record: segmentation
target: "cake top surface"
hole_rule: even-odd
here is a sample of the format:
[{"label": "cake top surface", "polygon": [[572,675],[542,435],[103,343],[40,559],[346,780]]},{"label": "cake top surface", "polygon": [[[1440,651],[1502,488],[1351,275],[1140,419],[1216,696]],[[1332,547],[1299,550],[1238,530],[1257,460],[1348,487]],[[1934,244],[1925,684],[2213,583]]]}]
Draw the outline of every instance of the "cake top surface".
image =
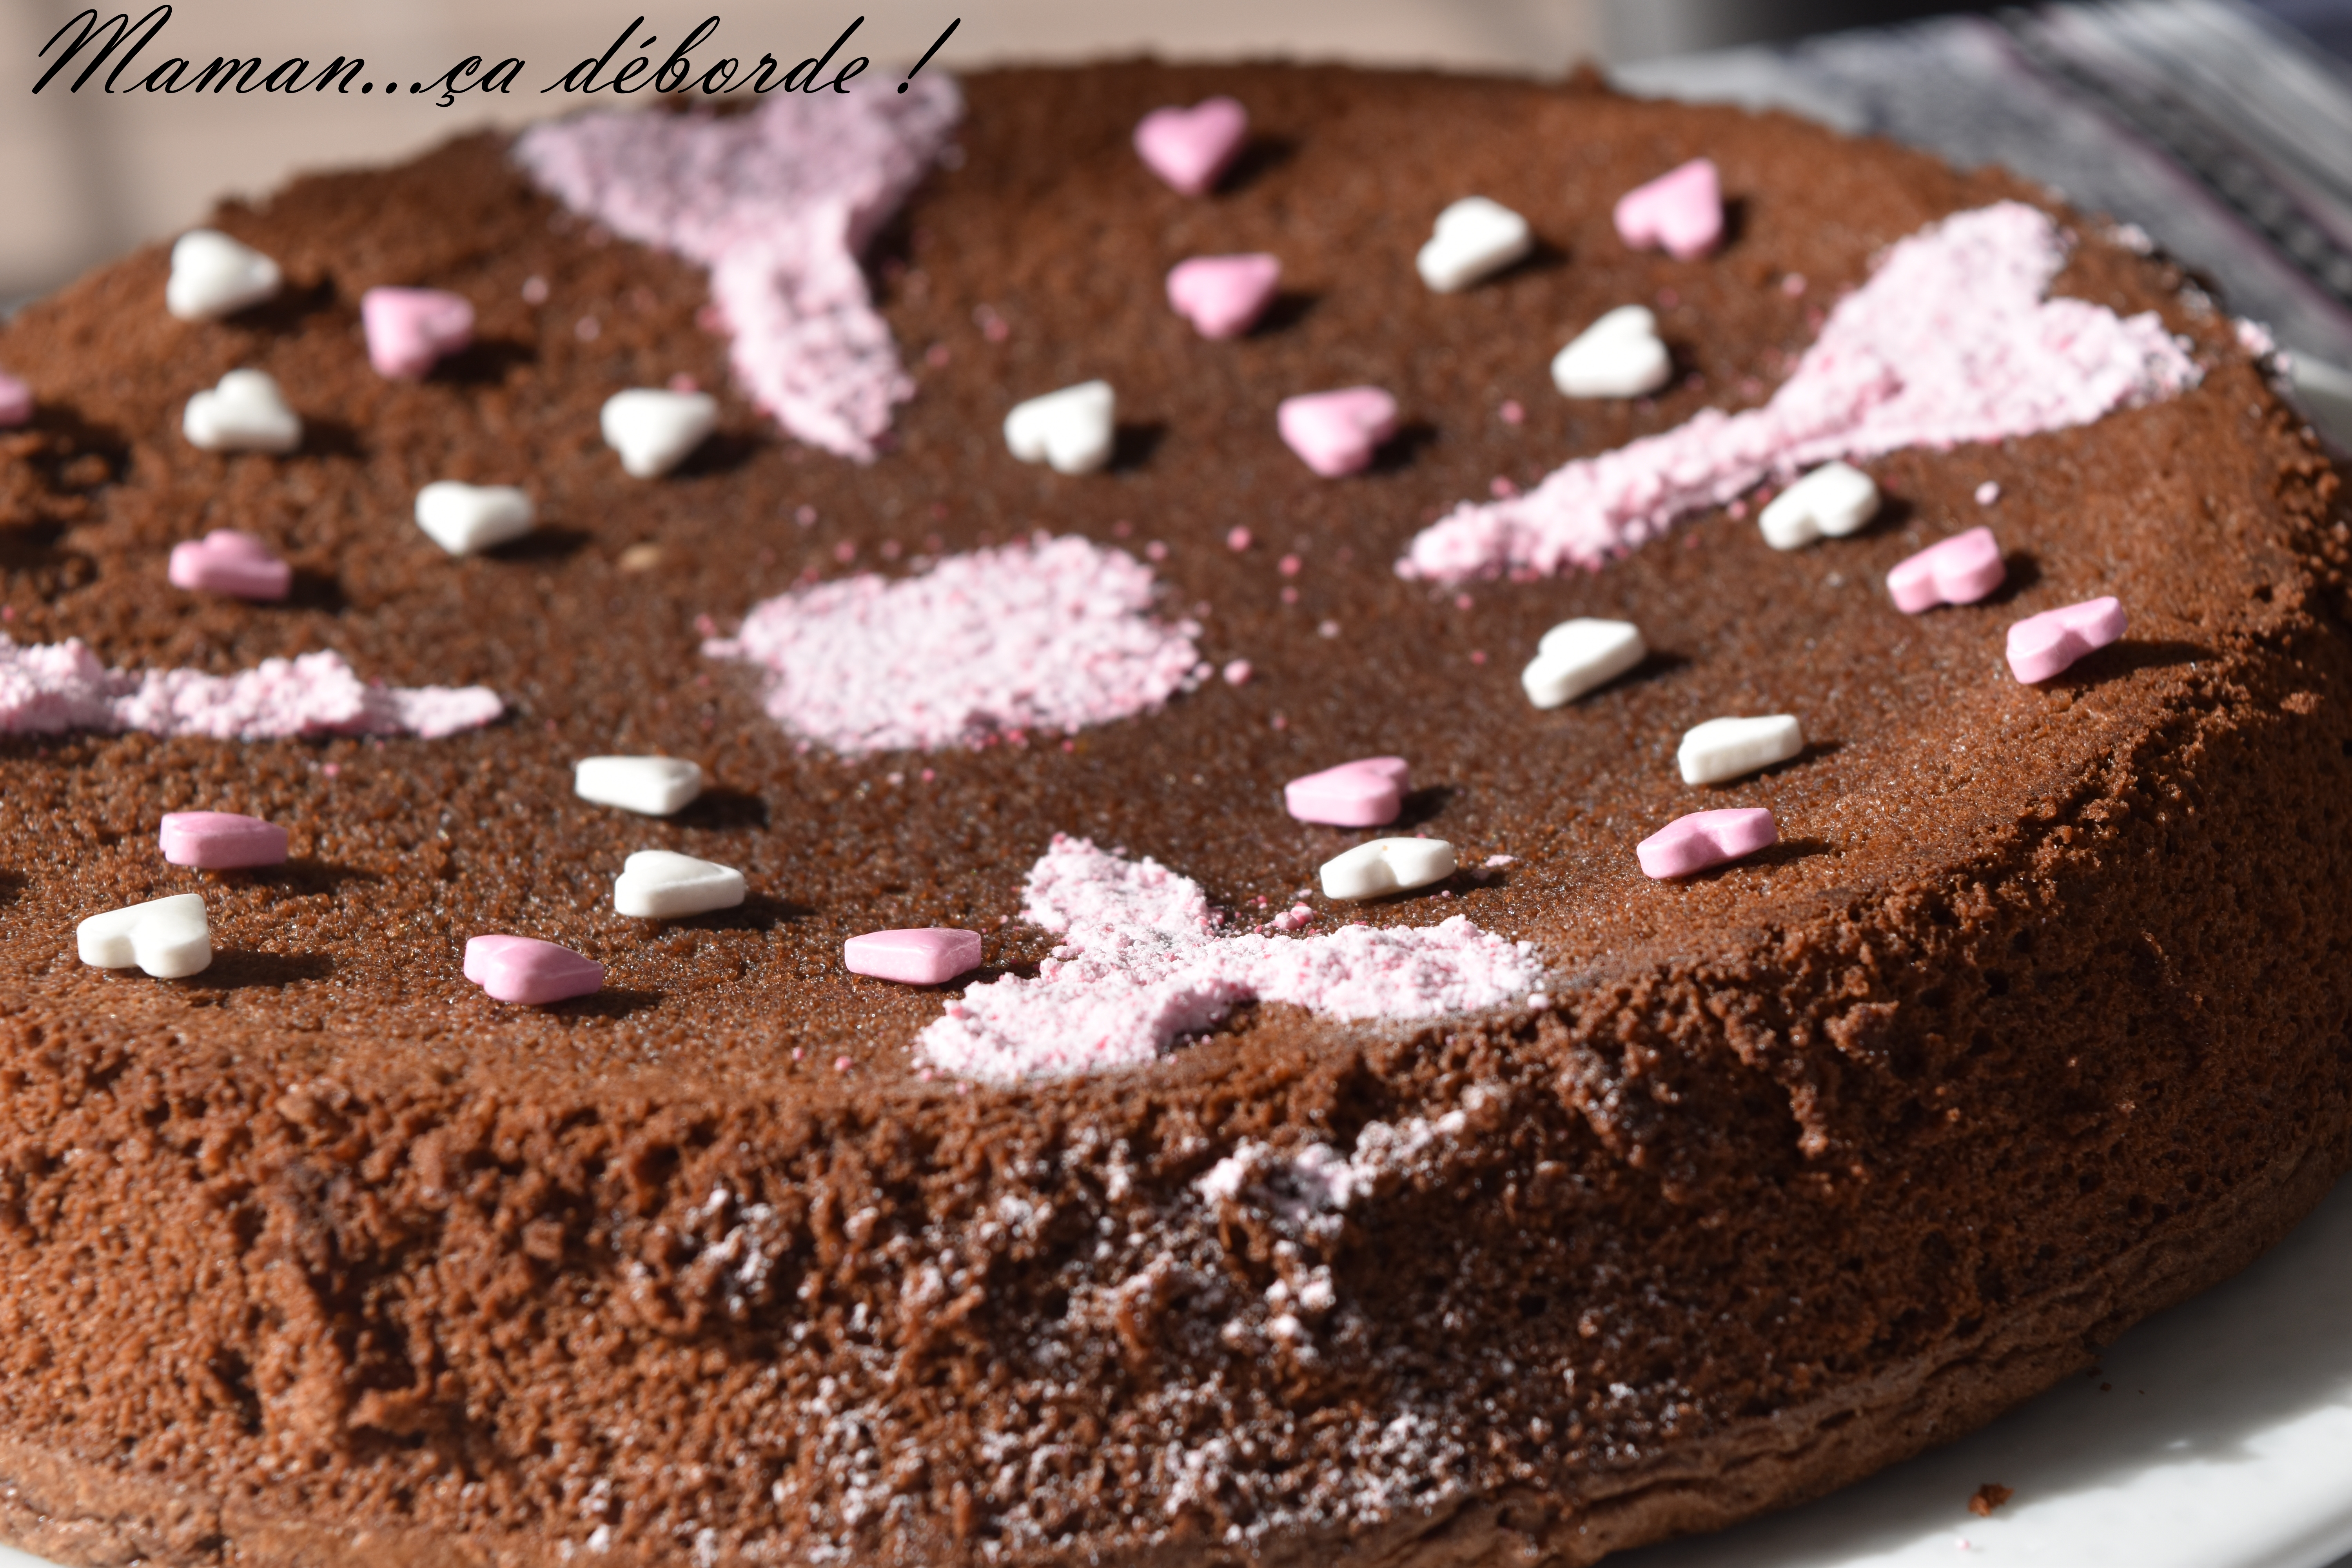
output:
[{"label": "cake top surface", "polygon": [[[917,1048],[948,998],[845,973],[841,942],[882,927],[968,926],[987,940],[982,981],[1032,973],[1071,940],[1024,902],[1063,837],[1089,843],[1114,880],[1149,860],[1196,889],[1223,942],[1303,952],[1347,922],[1433,944],[1455,915],[1528,964],[1465,995],[1505,1011],[1789,962],[1881,907],[1999,860],[2206,687],[2212,660],[2275,622],[2289,561],[2246,529],[2279,455],[2243,414],[2253,374],[2223,320],[2183,302],[2176,272],[2061,216],[2042,273],[1958,302],[2026,312],[2052,353],[2103,331],[2135,345],[2141,405],[2050,433],[1930,448],[1977,415],[1864,396],[1885,430],[1853,440],[1890,501],[1866,533],[1811,551],[1773,552],[1727,503],[1773,472],[1753,444],[1698,476],[1694,516],[1565,545],[1528,522],[1551,486],[1654,444],[1783,423],[1839,356],[1842,301],[1868,303],[1881,258],[1956,214],[2032,224],[2041,194],[1771,117],[1630,101],[1592,90],[1417,77],[1139,67],[973,78],[950,166],[925,175],[895,143],[830,201],[851,247],[925,181],[814,314],[866,289],[889,337],[845,414],[745,366],[747,295],[715,258],[745,204],[688,199],[607,229],[551,200],[495,141],[464,140],[399,171],[314,178],[217,221],[284,267],[281,296],[220,322],[178,322],[162,310],[166,257],[149,250],[25,311],[0,341],[42,406],[13,447],[7,634],[24,648],[78,637],[104,666],[223,675],[330,651],[372,689],[495,693],[502,720],[436,736],[21,735],[0,743],[0,788],[57,827],[11,843],[0,961],[22,1005],[95,1033],[162,1034],[289,1081],[321,1072],[592,1094],[736,1094],[869,1109],[971,1095]],[[960,740],[925,702],[986,662],[970,647],[901,673],[882,651],[955,602],[1010,603],[1051,578],[1118,603],[1082,657],[1119,659],[1118,699],[1040,697],[1041,726]],[[1410,758],[1415,785],[1398,831],[1451,840],[1465,870],[1420,893],[1350,907],[1315,892],[1315,868],[1364,836],[1285,816],[1284,780],[1375,752]],[[1247,1069],[1277,1078],[1415,1026],[1315,1015],[1252,981],[1238,1008],[1149,1079],[1176,1095]],[[71,924],[94,910],[202,886],[219,955],[189,982],[109,976],[73,961]],[[1129,140],[1140,110],[1215,91],[1247,101],[1253,140],[1213,195],[1182,196],[1151,177]],[[454,289],[478,312],[476,342],[420,383],[383,379],[360,352],[356,300],[382,284]],[[1651,399],[1566,400],[1545,377],[1555,342],[1622,304],[1652,307],[1677,379]],[[1070,477],[1013,461],[998,431],[1014,400],[1098,376],[1117,386],[1120,426],[1109,471]],[[1324,479],[1282,447],[1274,405],[1291,394],[1362,384],[1395,395],[1402,428],[1368,474]],[[1628,184],[1703,155],[1720,167],[1730,222],[1720,251],[1694,260],[1627,248],[1611,217]],[[1563,710],[1530,710],[1515,677],[1546,627],[1579,615],[1635,621],[1655,653],[1633,677]],[[719,433],[667,479],[629,479],[596,435],[605,397],[681,380],[719,395]],[[465,940],[496,929],[558,941],[609,965],[599,994],[541,1010],[498,1005],[463,979]],[[1474,289],[1432,293],[1412,266],[1438,211],[1473,192],[1527,215],[1539,240],[1532,258]],[[2104,593],[2128,603],[2134,636],[2080,678],[2021,687],[2000,661],[2010,620]],[[236,368],[266,368],[306,422],[299,453],[219,457],[181,438],[182,405]],[[1276,253],[1284,291],[1256,332],[1210,342],[1166,306],[1161,279],[1188,256]],[[1880,584],[1895,560],[1985,522],[2008,550],[2010,584],[1986,604],[1920,617],[1895,613]],[[751,890],[740,909],[653,925],[613,911],[611,880],[628,853],[658,847],[740,868]],[[1737,868],[1675,883],[1643,877],[1633,846],[1684,811],[1769,805],[1782,842]],[[295,566],[291,597],[266,607],[173,591],[160,563],[172,544],[223,526],[263,535]],[[1811,745],[1796,762],[1722,787],[1684,785],[1671,759],[1685,729],[1718,714],[1799,713]],[[541,527],[493,554],[452,559],[408,521],[417,489],[439,479],[524,487]],[[201,876],[163,864],[152,837],[163,812],[247,811],[292,832],[283,869]],[[654,751],[696,759],[715,787],[671,820],[635,818],[572,796],[580,756]],[[746,122],[683,118],[660,134],[737,137]],[[765,673],[809,659],[800,708]],[[1117,1076],[1055,1091],[1115,1100],[1134,1086]],[[1045,638],[1034,668],[1066,670],[1072,649]],[[2146,544],[2149,517],[2183,520],[2162,550]],[[1408,83],[1420,111],[1401,121],[1383,95]],[[1303,903],[1315,935],[1269,923]],[[949,123],[954,93],[912,106]]]}]

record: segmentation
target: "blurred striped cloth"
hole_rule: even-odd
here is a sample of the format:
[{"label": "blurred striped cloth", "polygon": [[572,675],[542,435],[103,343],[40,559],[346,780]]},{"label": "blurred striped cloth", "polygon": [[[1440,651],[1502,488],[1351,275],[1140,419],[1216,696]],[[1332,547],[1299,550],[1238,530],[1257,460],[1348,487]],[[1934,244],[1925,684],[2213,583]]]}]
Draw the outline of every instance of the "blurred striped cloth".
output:
[{"label": "blurred striped cloth", "polygon": [[1620,86],[1635,93],[1789,109],[1851,132],[1881,134],[1936,152],[1962,167],[1995,162],[2062,192],[2074,205],[2132,223],[2213,285],[2228,310],[2265,324],[2293,358],[2296,400],[2341,448],[2352,449],[2352,73],[2305,37],[2234,0],[2109,0],[1963,16],[1630,64],[1613,73]]}]

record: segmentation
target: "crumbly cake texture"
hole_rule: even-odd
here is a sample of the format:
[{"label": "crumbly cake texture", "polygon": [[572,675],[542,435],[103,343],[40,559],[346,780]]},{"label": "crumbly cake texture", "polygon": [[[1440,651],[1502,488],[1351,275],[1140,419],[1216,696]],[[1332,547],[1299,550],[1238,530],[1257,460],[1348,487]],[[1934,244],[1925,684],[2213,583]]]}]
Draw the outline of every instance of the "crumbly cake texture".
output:
[{"label": "crumbly cake texture", "polygon": [[[626,384],[730,384],[698,269],[570,222],[481,139],[387,173],[321,177],[215,220],[287,267],[285,296],[221,324],[169,319],[158,247],[25,310],[0,340],[40,404],[0,468],[8,630],[22,644],[80,637],[111,667],[232,670],[330,647],[367,681],[493,689],[509,717],[444,739],[26,736],[0,742],[0,1534],[63,1562],[282,1564],[1566,1563],[1793,1501],[1958,1432],[2083,1363],[2105,1337],[2257,1255],[2352,1162],[2345,786],[2352,743],[2335,475],[2180,273],[2079,219],[2057,294],[2162,316],[2203,371],[2194,390],[2069,431],[1872,462],[1892,507],[1865,534],[1785,555],[1717,510],[1593,574],[1437,589],[1391,570],[1412,537],[1459,502],[1720,408],[1758,406],[1882,247],[1952,212],[2045,194],[1776,117],[1626,101],[1595,89],[1326,70],[1129,66],[970,79],[962,150],[880,237],[870,270],[917,394],[870,467],[788,443],[734,390],[718,439],[666,481],[629,481],[596,438],[597,405]],[[1421,1024],[1352,1024],[1258,1003],[1152,1066],[1012,1089],[920,1077],[911,1047],[943,997],[844,974],[839,942],[864,929],[961,923],[988,932],[986,977],[1031,973],[1056,938],[1009,917],[1056,831],[1160,861],[1245,920],[1282,908],[1354,834],[1287,819],[1282,780],[1375,752],[1412,760],[1408,821],[1512,865],[1350,913],[1383,931],[1461,915],[1542,957],[1549,1000]],[[755,670],[699,648],[795,582],[1024,539],[1037,529],[1132,547],[1163,541],[1167,615],[1197,620],[1202,657],[1255,667],[1076,738],[840,761],[776,725]],[[1549,353],[1606,308],[1672,293],[1658,316],[1687,376],[1652,403],[1567,403],[1547,385]],[[220,956],[185,983],[100,974],[71,957],[81,914],[201,888]],[[1113,471],[1073,479],[1014,463],[998,431],[1012,401],[1101,374],[1128,421]],[[1364,382],[1398,394],[1406,430],[1370,476],[1319,480],[1278,444],[1280,396]],[[477,303],[478,343],[420,384],[367,368],[355,301],[376,283],[452,288]],[[1627,254],[1608,226],[1622,191],[1700,153],[1723,169],[1731,238],[1713,259]],[[1531,710],[1514,678],[1543,628],[1576,614],[1636,619],[1659,654],[1631,679],[1561,710]],[[1217,195],[1171,194],[1129,147],[1139,114],[1223,91],[1250,106],[1254,142]],[[1465,295],[1431,295],[1411,269],[1435,212],[1473,191],[1527,213],[1545,244],[1533,262]],[[310,432],[290,458],[196,453],[176,433],[185,396],[241,364],[277,375]],[[464,940],[488,929],[559,940],[612,966],[601,994],[536,1011],[491,1003],[460,977]],[[1175,260],[1263,248],[1284,257],[1286,297],[1252,337],[1203,342],[1160,297]],[[612,914],[609,880],[628,851],[658,846],[741,866],[755,892],[741,910],[656,927]],[[548,526],[490,556],[449,559],[408,521],[415,488],[438,478],[530,485]],[[2010,584],[1984,605],[1902,616],[1880,580],[1906,553],[1986,521],[2011,555]],[[1790,710],[1815,743],[1792,764],[1718,790],[1680,787],[1672,748],[1697,719]],[[282,607],[195,599],[164,584],[169,545],[222,525],[260,533],[298,572]],[[673,821],[631,819],[571,796],[577,756],[656,748],[696,758],[718,786]],[[2105,592],[2130,606],[2131,636],[2040,689],[2000,669],[2008,620]],[[1687,883],[1643,879],[1632,847],[1683,810],[1765,805],[1784,842]],[[251,811],[292,831],[285,868],[198,875],[161,862],[163,811]]]}]

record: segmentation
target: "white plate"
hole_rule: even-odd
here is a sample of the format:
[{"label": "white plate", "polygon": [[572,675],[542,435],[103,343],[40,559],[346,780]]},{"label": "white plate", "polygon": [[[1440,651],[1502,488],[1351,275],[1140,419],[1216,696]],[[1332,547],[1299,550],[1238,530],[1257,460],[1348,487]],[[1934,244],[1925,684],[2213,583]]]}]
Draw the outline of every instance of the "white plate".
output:
[{"label": "white plate", "polygon": [[[2099,1378],[2075,1377],[1975,1434],[1811,1505],[1722,1532],[1610,1559],[1604,1568],[1948,1568],[1976,1562],[2103,1568],[2322,1568],[2352,1549],[2352,1178],[2280,1246],[2234,1279],[2136,1327],[2106,1352]],[[1968,1512],[1969,1498],[1986,1481],[2014,1488],[2016,1495],[1987,1519]]]}]

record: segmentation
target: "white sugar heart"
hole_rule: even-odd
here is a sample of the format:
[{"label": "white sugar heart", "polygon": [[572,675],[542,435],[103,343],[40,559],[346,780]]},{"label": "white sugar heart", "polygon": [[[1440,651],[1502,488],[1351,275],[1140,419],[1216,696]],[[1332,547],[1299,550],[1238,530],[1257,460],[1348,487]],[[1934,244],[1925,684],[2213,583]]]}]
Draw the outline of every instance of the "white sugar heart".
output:
[{"label": "white sugar heart", "polygon": [[172,315],[186,321],[216,319],[275,296],[283,283],[280,269],[272,258],[215,230],[199,228],[184,233],[173,247],[170,276],[166,289],[166,307]]},{"label": "white sugar heart", "polygon": [[1484,196],[1468,196],[1451,204],[1438,216],[1432,238],[1420,248],[1416,258],[1417,269],[1427,286],[1437,292],[1455,292],[1499,271],[1526,257],[1533,247],[1533,235],[1526,219],[1513,210]]},{"label": "white sugar heart", "polygon": [[1800,721],[1790,714],[1759,717],[1727,717],[1706,721],[1687,731],[1680,742],[1676,760],[1685,783],[1695,785],[1726,782],[1790,759],[1802,751],[1805,744]]},{"label": "white sugar heart", "polygon": [[429,482],[417,494],[414,516],[419,527],[440,546],[453,555],[468,554],[496,547],[529,533],[535,525],[535,509],[528,493],[516,487],[482,487],[451,480]]},{"label": "white sugar heart", "polygon": [[1114,444],[1116,399],[1111,384],[1099,379],[1069,386],[1018,404],[1008,413],[1003,426],[1006,444],[1014,457],[1024,462],[1044,461],[1061,473],[1075,474],[1098,470],[1109,462]]},{"label": "white sugar heart", "polygon": [[202,895],[188,892],[112,910],[83,920],[77,927],[77,953],[83,963],[110,970],[135,965],[151,976],[171,980],[194,974],[208,967],[212,955],[207,921]]},{"label": "white sugar heart", "polygon": [[208,451],[254,451],[282,454],[294,450],[301,443],[301,421],[287,404],[275,380],[264,372],[242,368],[226,373],[215,388],[198,392],[190,398],[184,414],[184,433],[192,445]]},{"label": "white sugar heart", "polygon": [[1452,844],[1440,838],[1385,837],[1360,844],[1323,864],[1318,874],[1325,897],[1358,900],[1428,885],[1452,875],[1457,863]]},{"label": "white sugar heart", "polygon": [[1628,305],[1607,311],[1561,350],[1551,363],[1551,375],[1560,393],[1572,397],[1631,397],[1645,395],[1664,385],[1672,375],[1671,355],[1657,335],[1655,316],[1643,306]]},{"label": "white sugar heart", "polygon": [[1639,628],[1631,622],[1580,617],[1554,626],[1539,640],[1538,654],[1522,673],[1522,686],[1535,707],[1546,709],[1560,706],[1629,671],[1647,657],[1647,647]]},{"label": "white sugar heart", "polygon": [[604,441],[620,455],[625,470],[633,477],[648,479],[668,473],[705,440],[717,426],[717,400],[709,394],[639,387],[614,395],[604,403],[599,421]]},{"label": "white sugar heart", "polygon": [[746,882],[741,871],[716,863],[666,850],[644,850],[629,855],[614,885],[614,908],[623,915],[639,918],[677,918],[741,905],[746,896]]},{"label": "white sugar heart", "polygon": [[702,770],[691,760],[663,756],[606,756],[585,757],[575,763],[575,795],[584,800],[650,816],[670,816],[698,798],[703,788]]},{"label": "white sugar heart", "polygon": [[1800,548],[1825,537],[1840,537],[1853,533],[1867,524],[1881,508],[1881,495],[1871,476],[1842,461],[1832,461],[1812,470],[1763,507],[1759,521],[1764,539],[1771,547],[1783,551]]}]

